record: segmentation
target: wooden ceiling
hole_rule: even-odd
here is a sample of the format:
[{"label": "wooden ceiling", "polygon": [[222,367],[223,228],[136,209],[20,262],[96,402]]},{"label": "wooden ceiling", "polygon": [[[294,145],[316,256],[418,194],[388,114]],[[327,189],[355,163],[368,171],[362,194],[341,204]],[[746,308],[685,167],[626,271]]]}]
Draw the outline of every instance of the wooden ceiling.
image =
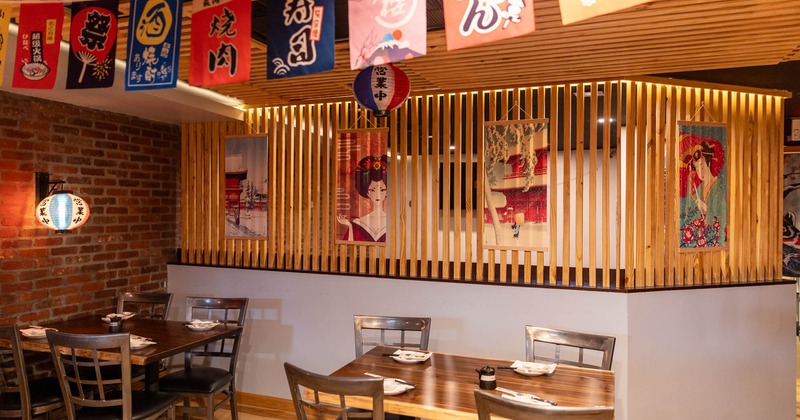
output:
[{"label": "wooden ceiling", "polygon": [[[768,65],[800,59],[800,0],[655,0],[643,5],[566,26],[561,24],[558,0],[535,0],[536,31],[524,37],[448,52],[443,29],[428,32],[426,56],[396,63],[409,76],[413,95],[430,93],[594,80],[673,72]],[[240,100],[248,106],[280,105],[297,103],[348,100],[352,99],[351,84],[358,71],[350,70],[347,41],[336,42],[336,68],[325,73],[280,80],[267,80],[266,75],[266,45],[254,39],[253,44],[250,82],[209,87],[209,89]],[[188,81],[190,48],[191,2],[185,1],[184,9],[179,78]],[[122,0],[120,7],[120,29],[117,58],[125,58],[129,2]]]}]

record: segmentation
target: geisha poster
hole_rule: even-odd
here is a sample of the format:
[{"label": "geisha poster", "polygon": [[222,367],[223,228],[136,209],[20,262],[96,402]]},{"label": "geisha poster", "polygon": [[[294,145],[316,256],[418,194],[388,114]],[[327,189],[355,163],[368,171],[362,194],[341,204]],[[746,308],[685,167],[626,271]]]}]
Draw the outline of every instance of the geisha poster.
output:
[{"label": "geisha poster", "polygon": [[248,81],[250,77],[251,7],[251,0],[222,0],[218,2],[209,2],[205,0],[195,0],[193,4],[191,35],[191,50],[189,84],[193,86],[208,86]]},{"label": "geisha poster", "polygon": [[782,248],[783,263],[782,274],[785,277],[800,278],[800,163],[800,154],[796,149],[784,154],[784,171],[783,175],[784,183],[783,187]]},{"label": "geisha poster", "polygon": [[382,245],[386,243],[387,223],[386,202],[389,196],[388,165],[387,148],[388,128],[339,131],[337,134],[336,153],[336,193],[334,212],[336,227],[336,243],[356,243]]},{"label": "geisha poster", "polygon": [[426,3],[422,0],[396,0],[392,1],[348,0],[349,41],[351,69],[355,70],[373,65],[380,65],[409,59],[426,54],[427,29],[426,12]]},{"label": "geisha poster", "polygon": [[477,0],[443,0],[447,49],[452,50],[508,39],[531,33],[535,30],[534,9],[534,1],[512,0],[504,0],[492,2],[488,2]]},{"label": "geisha poster", "polygon": [[118,28],[118,0],[103,0],[88,2],[79,2],[71,4],[70,47],[66,85],[66,89],[105,88],[113,86],[115,72],[116,44]]},{"label": "geisha poster", "polygon": [[548,132],[549,124],[547,119],[533,119],[527,120],[488,122],[484,124],[484,212],[483,247],[491,249],[548,250],[549,242],[548,202],[549,195],[548,156]]},{"label": "geisha poster", "polygon": [[678,144],[680,229],[679,251],[692,251],[715,250],[728,246],[728,183],[727,128],[725,124],[711,123],[678,122]]},{"label": "geisha poster", "polygon": [[127,60],[125,90],[138,90],[172,88],[176,87],[178,76],[178,65],[182,16],[182,2],[177,0],[133,0],[130,5],[129,29],[127,47]]}]

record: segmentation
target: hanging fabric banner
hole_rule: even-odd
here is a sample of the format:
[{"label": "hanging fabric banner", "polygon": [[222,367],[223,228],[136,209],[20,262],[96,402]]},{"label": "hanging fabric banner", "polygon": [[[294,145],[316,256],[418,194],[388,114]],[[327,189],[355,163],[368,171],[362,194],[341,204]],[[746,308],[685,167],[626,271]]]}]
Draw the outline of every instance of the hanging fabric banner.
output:
[{"label": "hanging fabric banner", "polygon": [[209,2],[205,0],[195,0],[193,6],[191,36],[191,54],[189,84],[195,86],[206,86],[248,81],[250,77],[251,10],[251,0],[225,0],[218,2]]},{"label": "hanging fabric banner", "polygon": [[6,56],[8,49],[8,30],[11,17],[12,6],[5,3],[0,5],[0,85],[2,85],[2,81],[6,60]]},{"label": "hanging fabric banner", "polygon": [[52,89],[55,83],[59,58],[61,37],[64,15],[64,3],[24,3],[20,5],[18,30],[12,87],[25,88]]},{"label": "hanging fabric banner", "polygon": [[534,0],[506,0],[487,2],[479,0],[443,0],[447,49],[454,50],[516,37],[530,33],[535,30],[534,12]]},{"label": "hanging fabric banner", "polygon": [[336,221],[336,243],[367,243],[375,245],[385,245],[387,228],[387,209],[386,200],[391,195],[388,190],[389,159],[387,155],[388,135],[388,128],[337,131],[336,151],[336,198],[333,217]]},{"label": "hanging fabric banner", "polygon": [[422,0],[396,0],[374,1],[348,0],[349,38],[351,69],[357,69],[375,65],[380,65],[409,59],[426,54],[427,29],[426,12],[426,3]]},{"label": "hanging fabric banner", "polygon": [[182,15],[181,0],[133,0],[131,7],[127,47],[126,90],[140,90],[170,88],[175,87],[178,79],[178,64]]},{"label": "hanging fabric banner", "polygon": [[315,0],[303,2],[292,0],[273,0],[266,3],[268,22],[266,27],[268,48],[267,67],[267,75],[269,79],[285,78],[316,73],[333,69],[334,65],[335,24],[334,7],[334,0]]},{"label": "hanging fabric banner", "polygon": [[110,87],[114,84],[117,33],[118,27],[118,0],[102,0],[98,1],[72,3],[71,8],[70,41],[70,50],[66,85],[66,89],[105,88]]},{"label": "hanging fabric banner", "polygon": [[565,25],[584,20],[597,16],[614,12],[649,2],[651,0],[559,0],[562,19],[562,24]]}]

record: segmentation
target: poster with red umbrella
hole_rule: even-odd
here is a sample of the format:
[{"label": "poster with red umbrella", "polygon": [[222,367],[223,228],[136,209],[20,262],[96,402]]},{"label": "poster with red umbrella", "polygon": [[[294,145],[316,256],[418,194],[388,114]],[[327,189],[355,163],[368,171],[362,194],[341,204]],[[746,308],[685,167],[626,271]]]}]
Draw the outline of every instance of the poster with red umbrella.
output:
[{"label": "poster with red umbrella", "polygon": [[72,4],[72,17],[70,29],[70,51],[66,87],[70,89],[77,89],[111,87],[114,81],[114,66],[116,55],[116,41],[118,29],[118,0],[103,0],[90,2],[80,2]]},{"label": "poster with red umbrella", "polygon": [[55,83],[59,58],[61,37],[64,15],[63,3],[24,3],[20,5],[18,30],[12,87],[23,88],[52,89]]}]

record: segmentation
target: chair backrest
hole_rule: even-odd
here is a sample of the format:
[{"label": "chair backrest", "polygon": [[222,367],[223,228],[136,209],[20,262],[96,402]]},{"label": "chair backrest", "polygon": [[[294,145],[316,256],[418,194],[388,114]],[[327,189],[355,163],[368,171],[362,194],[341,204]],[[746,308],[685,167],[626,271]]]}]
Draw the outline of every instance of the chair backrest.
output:
[{"label": "chair backrest", "polygon": [[[190,297],[186,297],[186,320],[198,319],[215,320],[230,325],[244,326],[248,302],[247,298]],[[190,369],[193,357],[198,356],[229,359],[229,372],[234,375],[237,359],[241,334],[237,334],[232,337],[214,342],[185,353],[185,368]]]},{"label": "chair backrest", "polygon": [[474,394],[479,420],[489,420],[495,415],[499,417],[510,419],[543,420],[550,419],[573,420],[614,420],[614,407],[568,407],[532,404],[515,401],[480,389],[475,389]]},{"label": "chair backrest", "polygon": [[[130,333],[92,335],[88,334],[73,334],[47,330],[47,337],[63,395],[65,399],[65,407],[69,420],[75,420],[76,410],[86,407],[94,407],[103,408],[119,406],[123,419],[130,419],[132,415],[130,340]],[[103,350],[117,352],[121,355],[118,360],[102,360],[100,355]],[[104,378],[103,373],[121,370],[122,374]],[[88,370],[93,371],[94,375],[81,375]],[[109,365],[113,368],[103,368]]]},{"label": "chair backrest", "polygon": [[[307,420],[308,409],[316,414],[311,418],[366,418],[376,420],[384,420],[383,400],[384,396],[383,379],[376,377],[351,378],[327,376],[310,372],[286,362],[284,366],[298,420]],[[366,397],[372,400],[372,412],[351,409],[347,404],[347,396],[352,397]],[[339,405],[320,401],[320,393],[333,395],[338,397]],[[313,398],[309,395],[313,393]]]},{"label": "chair backrest", "polygon": [[25,362],[22,350],[20,346],[20,335],[18,327],[12,324],[0,326],[0,338],[8,340],[10,347],[0,347],[0,393],[19,393],[21,402],[20,410],[10,410],[0,405],[0,417],[19,417],[24,420],[28,420],[32,418],[30,394]]},{"label": "chair backrest", "polygon": [[589,367],[610,370],[614,353],[615,337],[609,336],[563,330],[538,327],[527,325],[525,329],[526,341],[526,361],[546,361],[583,367]]},{"label": "chair backrest", "polygon": [[138,316],[145,316],[151,318],[166,319],[168,315],[172,300],[172,294],[164,292],[125,292],[118,295],[117,313],[128,311],[136,312]]},{"label": "chair backrest", "polygon": [[408,348],[417,348],[427,351],[429,342],[431,318],[427,317],[406,317],[354,315],[355,346],[356,357],[360,357],[364,352],[366,347],[372,347],[380,345],[397,346]]}]

